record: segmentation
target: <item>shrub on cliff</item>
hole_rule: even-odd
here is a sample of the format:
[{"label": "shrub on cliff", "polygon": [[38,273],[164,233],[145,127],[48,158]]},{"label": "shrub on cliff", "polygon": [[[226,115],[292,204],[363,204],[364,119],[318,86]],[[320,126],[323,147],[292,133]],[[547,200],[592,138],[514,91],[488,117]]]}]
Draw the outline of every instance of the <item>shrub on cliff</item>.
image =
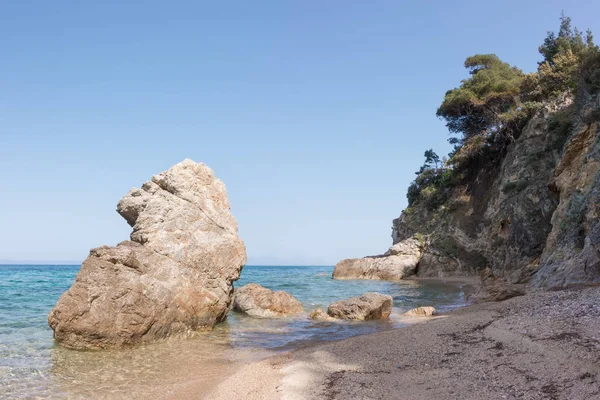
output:
[{"label": "shrub on cliff", "polygon": [[551,31],[548,32],[543,44],[538,49],[540,53],[544,58],[539,64],[540,66],[547,64],[554,67],[561,56],[569,52],[578,56],[585,52],[588,47],[593,46],[593,35],[589,29],[586,33],[585,41],[582,33],[576,28],[572,28],[571,23],[571,19],[562,13],[560,19],[560,25],[558,35]]},{"label": "shrub on cliff", "polygon": [[[567,92],[585,91],[586,102],[591,95],[600,91],[600,53],[593,41],[592,33],[588,30],[585,36],[576,28],[572,28],[570,18],[563,15],[560,19],[561,23],[558,33],[549,32],[539,50],[543,57],[536,73],[525,75],[521,70],[502,61],[495,54],[479,54],[467,58],[464,64],[471,76],[461,82],[460,86],[447,92],[442,103],[435,114],[445,120],[450,133],[459,135],[449,141],[456,146],[451,154],[450,163],[457,168],[468,169],[471,165],[470,161],[483,157],[490,160],[496,159],[488,154],[500,152],[517,137],[527,121],[541,108],[543,103]],[[472,163],[478,167],[481,163]]]},{"label": "shrub on cliff", "polygon": [[[560,27],[558,33],[549,32],[538,50],[543,57],[539,64],[537,72],[525,75],[520,69],[502,61],[494,54],[479,54],[466,58],[464,65],[471,75],[456,88],[447,91],[435,115],[445,120],[449,131],[453,136],[448,140],[455,147],[443,163],[431,149],[425,154],[426,162],[417,172],[417,178],[411,184],[407,193],[409,206],[419,202],[425,204],[427,209],[435,209],[446,202],[452,189],[458,185],[469,186],[482,171],[493,171],[499,166],[509,145],[514,142],[533,115],[549,104],[559,104],[567,96],[572,96],[575,100],[574,111],[587,107],[582,119],[600,121],[600,108],[590,106],[600,93],[600,49],[594,44],[592,33],[588,30],[585,35],[576,28],[572,28],[570,19],[563,14],[560,19]],[[572,110],[566,109],[558,112],[548,121],[548,130],[556,136],[550,149],[560,151],[570,135],[572,124]],[[432,154],[438,159],[435,163]]]},{"label": "shrub on cliff", "polygon": [[521,99],[522,85],[526,76],[521,70],[502,61],[494,54],[479,54],[467,58],[464,65],[469,71],[470,77],[462,81],[460,86],[447,92],[442,103],[435,114],[445,120],[450,133],[458,135],[448,140],[456,146],[449,156],[449,164],[458,171],[467,171],[466,176],[490,163],[494,163],[501,159],[505,149],[518,135],[531,116],[539,109],[539,104],[531,102],[524,103]]},{"label": "shrub on cliff", "polygon": [[432,149],[425,151],[425,162],[416,173],[417,176],[408,188],[407,195],[409,206],[413,205],[418,201],[422,201],[428,209],[433,210],[444,204],[448,197],[449,193],[449,188],[453,186],[453,181],[454,177],[452,169],[448,167],[446,158],[442,160]]},{"label": "shrub on cliff", "polygon": [[589,70],[590,65],[596,64],[593,56],[598,53],[598,47],[594,44],[592,32],[588,30],[585,35],[576,28],[572,28],[570,18],[562,14],[560,20],[560,27],[558,33],[548,32],[543,44],[539,48],[539,52],[544,58],[539,63],[538,71],[527,76],[523,83],[522,90],[522,98],[526,100],[539,101],[545,101],[561,95],[567,92],[572,92],[580,87],[584,76],[590,77]]},{"label": "shrub on cliff", "polygon": [[[575,75],[576,88],[575,97],[575,103],[578,108],[582,107],[592,99],[600,94],[600,50],[598,46],[592,45],[582,57]],[[600,121],[600,108],[596,106],[596,109],[591,111],[588,116],[590,120]]]}]

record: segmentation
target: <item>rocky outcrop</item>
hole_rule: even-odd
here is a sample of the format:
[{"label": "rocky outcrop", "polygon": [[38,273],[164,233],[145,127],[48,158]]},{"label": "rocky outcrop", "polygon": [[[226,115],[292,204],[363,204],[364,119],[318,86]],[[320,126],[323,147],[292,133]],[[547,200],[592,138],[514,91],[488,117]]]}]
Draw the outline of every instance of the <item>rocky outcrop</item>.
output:
[{"label": "rocky outcrop", "polygon": [[600,127],[598,121],[583,126],[575,132],[565,149],[562,157],[556,168],[550,187],[558,194],[559,203],[551,218],[552,228],[545,243],[545,247],[540,259],[540,267],[533,279],[534,284],[541,287],[558,288],[596,284],[600,283]]},{"label": "rocky outcrop", "polygon": [[338,301],[329,305],[327,313],[330,317],[341,319],[365,321],[366,320],[387,319],[391,313],[393,300],[391,296],[373,292],[369,292],[359,296],[344,300]]},{"label": "rocky outcrop", "polygon": [[469,297],[469,300],[475,302],[500,302],[514,297],[521,296],[525,294],[523,287],[525,285],[515,285],[510,283],[503,279],[496,277],[490,268],[487,268],[480,273],[481,285],[475,293]]},{"label": "rocky outcrop", "polygon": [[487,286],[482,286],[479,291],[475,294],[474,298],[469,300],[473,300],[476,302],[484,301],[485,302],[498,302],[510,299],[511,298],[524,295],[525,291],[513,285],[503,282],[497,282],[496,284]]},{"label": "rocky outcrop", "polygon": [[286,317],[298,314],[304,311],[301,303],[292,295],[284,291],[273,291],[258,284],[251,283],[235,290],[233,306],[234,310],[254,317],[269,318],[277,318]]},{"label": "rocky outcrop", "polygon": [[504,282],[489,286],[489,298],[500,299],[518,294],[522,289],[513,285],[529,285],[537,288],[556,289],[600,283],[600,96],[573,100],[568,96],[550,104],[529,121],[511,145],[493,160],[486,160],[464,173],[462,182],[453,188],[447,201],[434,209],[418,202],[405,210],[399,218],[393,221],[392,235],[394,243],[398,243],[419,233],[426,237],[429,244],[420,260],[416,274],[420,277],[475,276],[489,267],[494,277]]},{"label": "rocky outcrop", "polygon": [[70,289],[62,295],[48,317],[49,326],[54,330],[54,338],[65,347],[85,349],[110,348],[156,341],[170,337],[188,336],[198,330],[211,328],[217,323],[225,319],[232,303],[233,281],[237,280],[246,261],[245,247],[237,232],[237,223],[231,214],[225,186],[206,165],[185,160],[167,171],[154,176],[139,189],[134,188],[118,203],[117,210],[133,228],[130,241],[121,242],[115,247],[105,246],[91,250]]},{"label": "rocky outcrop", "polygon": [[401,315],[405,316],[414,317],[432,316],[436,314],[436,310],[434,307],[428,306],[424,306],[426,307],[419,307],[411,310]]},{"label": "rocky outcrop", "polygon": [[399,280],[411,275],[415,274],[417,267],[422,256],[425,245],[423,241],[416,238],[411,237],[394,244],[387,252],[382,255],[365,257],[358,259],[345,259],[336,264],[333,273],[333,279],[364,279],[387,280]]}]

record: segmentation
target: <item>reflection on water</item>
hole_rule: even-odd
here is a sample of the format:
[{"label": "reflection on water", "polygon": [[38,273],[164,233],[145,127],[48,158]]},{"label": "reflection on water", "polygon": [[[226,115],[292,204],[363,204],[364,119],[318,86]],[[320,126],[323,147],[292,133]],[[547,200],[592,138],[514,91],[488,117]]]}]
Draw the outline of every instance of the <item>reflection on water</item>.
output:
[{"label": "reflection on water", "polygon": [[[299,318],[281,319],[257,319],[231,312],[227,321],[217,326],[213,331],[200,333],[192,339],[170,341],[128,349],[108,351],[78,351],[65,349],[53,343],[51,330],[47,327],[47,315],[61,293],[71,285],[79,266],[0,266],[0,398],[66,398],[159,398],[169,395],[169,389],[193,380],[211,386],[225,375],[235,362],[244,362],[266,356],[267,352],[294,348],[318,341],[334,340],[403,326],[401,313],[414,307],[432,305],[441,310],[464,305],[464,286],[428,282],[336,281],[331,279],[332,267],[244,267],[242,279],[235,286],[255,282],[274,290],[286,290],[298,298],[304,305],[306,313]],[[394,311],[389,321],[351,322],[332,323],[311,321],[307,317],[308,312],[318,307],[325,308],[333,301],[358,295],[368,291],[375,291],[392,295],[394,299]]]}]

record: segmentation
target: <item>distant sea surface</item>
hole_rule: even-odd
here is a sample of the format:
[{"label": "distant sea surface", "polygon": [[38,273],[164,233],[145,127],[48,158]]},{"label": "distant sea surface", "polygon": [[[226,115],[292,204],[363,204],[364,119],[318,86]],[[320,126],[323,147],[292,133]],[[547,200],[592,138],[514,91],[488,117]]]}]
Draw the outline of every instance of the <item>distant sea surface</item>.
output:
[{"label": "distant sea surface", "polygon": [[446,284],[416,281],[392,282],[363,280],[359,281],[340,281],[331,279],[332,266],[245,266],[236,287],[254,282],[274,290],[288,291],[299,299],[308,313],[318,307],[326,309],[327,305],[335,301],[373,291],[391,295],[394,300],[394,311],[389,321],[375,321],[359,323],[317,323],[304,317],[291,319],[257,319],[231,312],[226,322],[217,325],[215,329],[188,340],[176,340],[124,350],[100,351],[78,351],[65,349],[55,344],[47,320],[48,314],[61,294],[70,287],[79,269],[79,265],[0,265],[0,398],[120,398],[143,397],[159,389],[168,394],[169,385],[182,385],[186,379],[216,380],[236,361],[268,352],[296,348],[320,341],[334,340],[404,326],[400,313],[415,307],[431,305],[442,311],[465,305],[465,286],[461,284]]}]

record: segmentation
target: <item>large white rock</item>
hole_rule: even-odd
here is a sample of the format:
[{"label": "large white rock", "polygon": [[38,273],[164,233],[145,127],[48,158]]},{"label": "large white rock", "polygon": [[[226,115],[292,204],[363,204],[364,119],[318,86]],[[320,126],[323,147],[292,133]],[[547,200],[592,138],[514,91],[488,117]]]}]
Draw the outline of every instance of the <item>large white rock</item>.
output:
[{"label": "large white rock", "polygon": [[61,296],[48,318],[56,340],[64,346],[74,348],[107,348],[155,341],[173,336],[187,336],[198,330],[210,328],[226,318],[233,296],[233,281],[237,280],[246,261],[245,245],[237,235],[237,223],[231,214],[225,186],[206,165],[186,159],[165,172],[154,176],[139,189],[134,188],[118,203],[117,210],[133,228],[131,240],[120,243],[115,247],[104,246],[92,250],[82,266],[71,288]]}]

